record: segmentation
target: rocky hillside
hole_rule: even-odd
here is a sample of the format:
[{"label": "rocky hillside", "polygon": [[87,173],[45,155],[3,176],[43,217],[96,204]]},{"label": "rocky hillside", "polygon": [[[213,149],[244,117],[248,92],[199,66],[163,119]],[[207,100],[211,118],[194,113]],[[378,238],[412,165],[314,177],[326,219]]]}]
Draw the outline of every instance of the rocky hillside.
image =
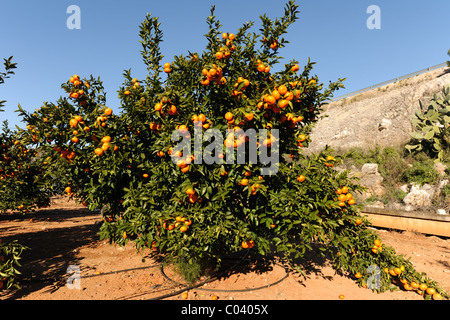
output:
[{"label": "rocky hillside", "polygon": [[317,152],[321,150],[327,145],[331,146],[334,150],[345,149],[352,147],[372,147],[377,144],[381,146],[392,146],[401,145],[409,141],[412,129],[411,118],[414,113],[419,107],[419,99],[426,105],[435,93],[440,92],[445,84],[450,84],[450,68],[440,68],[411,78],[400,81],[331,103],[325,107],[324,112],[328,117],[321,119],[313,130],[311,137],[312,142],[308,149],[313,152]]}]

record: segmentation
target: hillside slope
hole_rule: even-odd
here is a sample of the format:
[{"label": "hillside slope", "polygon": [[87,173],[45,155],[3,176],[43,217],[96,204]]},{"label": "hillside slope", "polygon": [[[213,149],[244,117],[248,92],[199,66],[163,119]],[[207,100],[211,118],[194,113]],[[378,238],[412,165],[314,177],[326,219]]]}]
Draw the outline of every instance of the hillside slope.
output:
[{"label": "hillside slope", "polygon": [[396,146],[401,145],[409,141],[412,129],[411,118],[414,113],[419,108],[419,99],[426,105],[435,93],[440,93],[443,87],[450,83],[450,68],[441,68],[407,79],[403,80],[344,99],[331,103],[324,108],[324,114],[329,116],[318,121],[310,136],[312,141],[307,151],[316,152],[322,150],[327,144],[335,150],[345,149],[356,147],[368,148],[376,145],[385,146]]}]

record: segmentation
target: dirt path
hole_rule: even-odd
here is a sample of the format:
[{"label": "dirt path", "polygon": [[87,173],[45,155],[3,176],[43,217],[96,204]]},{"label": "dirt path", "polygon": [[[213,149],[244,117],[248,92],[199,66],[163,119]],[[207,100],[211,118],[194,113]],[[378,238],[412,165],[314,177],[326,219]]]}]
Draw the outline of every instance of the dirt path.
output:
[{"label": "dirt path", "polygon": [[[23,290],[0,293],[0,299],[49,300],[75,300],[154,299],[178,291],[182,287],[170,281],[162,275],[159,263],[149,256],[149,251],[139,255],[131,244],[121,248],[99,240],[97,234],[101,219],[100,214],[90,212],[83,207],[63,199],[57,199],[51,207],[26,216],[2,218],[0,222],[0,236],[3,240],[16,239],[33,249],[24,253],[22,261]],[[353,280],[337,275],[326,261],[315,259],[308,262],[308,270],[306,278],[294,273],[287,273],[283,265],[271,262],[267,264],[248,262],[235,269],[224,277],[188,292],[188,299],[203,300],[210,300],[212,295],[217,295],[222,300],[338,300],[340,294],[351,300],[423,300],[420,296],[412,292],[397,291],[378,294],[357,286]],[[450,240],[437,237],[418,234],[376,230],[383,242],[394,247],[398,253],[410,258],[419,271],[423,271],[436,280],[448,291],[450,291]],[[69,288],[66,284],[68,266],[79,268],[81,277],[80,288]],[[181,281],[169,266],[163,270],[170,279]],[[165,298],[171,300],[181,300],[181,294]]]}]

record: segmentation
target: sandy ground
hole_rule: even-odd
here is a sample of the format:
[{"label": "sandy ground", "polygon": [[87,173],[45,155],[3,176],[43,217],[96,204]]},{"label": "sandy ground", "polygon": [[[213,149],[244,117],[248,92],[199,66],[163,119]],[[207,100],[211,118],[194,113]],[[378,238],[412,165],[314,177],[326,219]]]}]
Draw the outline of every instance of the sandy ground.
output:
[{"label": "sandy ground", "polygon": [[[56,199],[51,207],[25,216],[10,216],[0,218],[0,237],[5,241],[16,239],[33,249],[23,254],[22,265],[22,290],[4,291],[0,293],[0,299],[29,300],[145,300],[152,299],[179,300],[183,299],[180,291],[185,288],[171,280],[182,282],[169,265],[162,269],[168,278],[162,275],[160,262],[151,257],[149,250],[139,255],[131,244],[125,247],[118,247],[98,238],[97,232],[101,222],[100,214],[90,212],[83,207],[65,199]],[[288,272],[285,266],[276,262],[269,263],[246,261],[214,281],[187,291],[189,300],[210,300],[213,295],[218,296],[219,300],[339,300],[339,295],[344,295],[346,300],[424,300],[421,296],[413,292],[397,291],[378,294],[360,287],[351,279],[337,275],[326,261],[316,258],[305,262],[306,277],[293,272]],[[405,232],[399,232],[384,230],[376,230],[383,242],[394,247],[398,253],[410,258],[419,271],[423,271],[436,280],[448,291],[450,291],[450,239]],[[79,289],[76,282],[71,287],[67,285],[67,279],[76,275],[68,272],[68,268],[78,270],[80,276]],[[235,264],[236,260],[229,260],[230,266]]]}]

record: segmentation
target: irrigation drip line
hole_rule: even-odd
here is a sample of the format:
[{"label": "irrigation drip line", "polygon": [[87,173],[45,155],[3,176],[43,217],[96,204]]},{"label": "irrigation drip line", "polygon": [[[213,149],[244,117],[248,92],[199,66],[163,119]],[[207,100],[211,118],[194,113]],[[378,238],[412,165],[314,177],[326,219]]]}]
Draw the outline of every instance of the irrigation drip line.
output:
[{"label": "irrigation drip line", "polygon": [[[159,264],[149,266],[132,268],[90,275],[80,276],[80,278],[89,278],[102,276],[124,272],[153,268],[158,267],[163,277],[174,284],[183,288],[174,292],[149,299],[150,300],[160,300],[181,294],[183,292],[195,289],[204,291],[227,292],[245,292],[264,289],[275,285],[286,279],[289,275],[289,271],[287,267],[277,262],[272,262],[285,270],[285,275],[281,278],[269,284],[254,288],[236,289],[223,289],[201,288],[204,285],[219,279],[223,275],[232,270],[242,263],[251,261],[256,262],[260,260],[253,258],[247,258],[249,251],[248,249],[242,258],[241,258],[233,265],[229,268],[196,284],[189,285],[178,282],[168,276],[164,271],[165,259]],[[22,279],[27,282],[62,282],[65,280],[57,277],[37,278],[29,278]],[[150,291],[145,291],[145,292],[121,298],[122,299],[128,299],[133,298],[151,293]],[[222,258],[222,260],[235,260],[238,258]],[[164,289],[169,291],[170,288]]]},{"label": "irrigation drip line", "polygon": [[[177,295],[190,290],[194,289],[206,291],[223,292],[245,292],[259,290],[273,286],[281,282],[286,279],[289,275],[289,270],[284,266],[280,264],[275,262],[274,264],[280,266],[285,269],[285,275],[280,279],[276,281],[266,285],[254,288],[236,289],[222,289],[200,288],[201,287],[208,283],[212,282],[216,280],[225,273],[230,271],[244,261],[259,261],[256,259],[246,258],[248,251],[247,251],[246,255],[242,258],[235,264],[231,267],[224,271],[197,284],[193,285],[187,285],[176,281],[167,276],[164,271],[164,263],[160,263],[160,271],[164,278],[184,288],[168,294],[162,295],[148,300],[160,300]],[[235,260],[232,258],[224,258],[224,260]]]},{"label": "irrigation drip line", "polygon": [[[153,268],[157,267],[160,265],[158,264],[156,265],[141,267],[132,268],[120,270],[108,272],[102,272],[98,274],[94,274],[90,275],[80,276],[80,279],[87,278],[97,277],[106,275],[115,274],[123,272]],[[60,278],[54,277],[40,278],[36,278],[30,277],[32,278],[23,278],[23,281],[32,282],[56,282],[66,280]]]}]

